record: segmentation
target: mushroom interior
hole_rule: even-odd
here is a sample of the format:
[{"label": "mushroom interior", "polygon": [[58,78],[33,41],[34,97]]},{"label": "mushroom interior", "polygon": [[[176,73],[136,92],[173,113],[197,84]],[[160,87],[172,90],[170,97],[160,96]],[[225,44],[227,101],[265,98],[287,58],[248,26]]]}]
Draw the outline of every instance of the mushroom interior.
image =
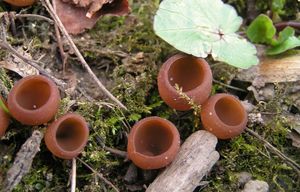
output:
[{"label": "mushroom interior", "polygon": [[134,138],[134,143],[136,148],[136,152],[140,153],[147,156],[156,156],[161,154],[165,152],[171,147],[174,137],[170,128],[170,125],[166,123],[158,121],[152,121],[150,122],[144,122],[138,129],[136,134]]},{"label": "mushroom interior", "polygon": [[60,147],[64,150],[69,151],[73,151],[79,148],[83,143],[85,139],[84,135],[84,126],[81,122],[74,118],[68,118],[61,122],[61,123],[57,129],[56,136],[57,142]]},{"label": "mushroom interior", "polygon": [[242,106],[239,102],[234,99],[230,97],[225,97],[218,100],[215,105],[215,110],[217,115],[222,122],[230,126],[235,126],[240,124],[243,120],[245,118]]},{"label": "mushroom interior", "polygon": [[195,88],[200,85],[203,81],[204,77],[204,71],[202,63],[202,61],[192,56],[188,56],[179,59],[174,62],[170,67],[168,74],[168,79],[171,85],[175,86],[177,83],[184,93]]},{"label": "mushroom interior", "polygon": [[51,93],[51,89],[50,85],[46,82],[42,80],[38,79],[33,79],[30,81],[24,82],[22,86],[19,87],[16,94],[16,100],[19,105],[24,108],[28,110],[35,110],[43,106],[49,100]]}]

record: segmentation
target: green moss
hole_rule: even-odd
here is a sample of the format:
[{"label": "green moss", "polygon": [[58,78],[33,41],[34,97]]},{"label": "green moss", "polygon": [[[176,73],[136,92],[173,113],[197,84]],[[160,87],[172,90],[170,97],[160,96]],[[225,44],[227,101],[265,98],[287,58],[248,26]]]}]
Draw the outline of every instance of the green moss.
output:
[{"label": "green moss", "polygon": [[[182,141],[200,127],[199,122],[199,116],[195,116],[192,111],[186,112],[177,112],[168,107],[159,96],[156,84],[156,78],[159,67],[167,57],[177,51],[155,35],[152,26],[153,15],[154,15],[160,1],[148,1],[130,0],[132,12],[127,16],[118,17],[110,16],[105,16],[98,22],[96,27],[88,32],[84,37],[91,36],[86,42],[77,44],[92,67],[98,68],[102,60],[107,61],[109,68],[107,78],[112,80],[111,90],[115,96],[127,106],[128,111],[123,111],[114,105],[100,100],[93,102],[79,100],[67,97],[62,99],[57,117],[69,111],[78,113],[85,117],[89,124],[90,132],[89,142],[80,158],[102,174],[122,191],[127,190],[122,179],[128,167],[128,163],[124,163],[122,158],[118,158],[103,149],[104,145],[126,151],[126,137],[132,125],[140,119],[153,114],[170,120],[179,128]],[[267,181],[271,187],[271,191],[279,191],[283,189],[290,191],[299,188],[299,179],[294,170],[281,159],[272,153],[258,140],[247,133],[229,141],[219,141],[217,149],[222,156],[206,179],[211,182],[201,191],[238,191],[238,186],[236,173],[246,171],[252,174],[254,178]],[[54,157],[42,143],[41,150],[35,158],[30,173],[26,175],[14,191],[65,191],[70,187],[67,185],[71,168],[70,161],[64,161]],[[275,112],[279,115],[273,115],[264,127],[256,125],[251,128],[260,134],[269,142],[299,163],[300,159],[299,154],[295,153],[290,141],[286,139],[286,135],[292,127],[288,121],[280,115],[282,111],[282,103],[289,105],[288,100],[284,100],[284,93],[279,88],[273,101],[258,106],[257,112]],[[0,158],[0,173],[5,173],[12,163],[16,153],[25,140],[31,135],[32,128],[13,122],[3,142],[7,148],[4,158]],[[110,190],[102,181],[79,162],[77,162],[77,185],[78,191],[106,191]],[[224,65],[213,66],[214,77],[218,80],[226,83],[236,70]],[[35,50],[43,49],[44,37],[32,37]],[[10,90],[12,82],[3,69],[0,69],[0,78]],[[231,0],[242,14],[245,10],[245,1],[237,0]],[[98,49],[120,51],[126,55],[124,56],[109,52],[105,53],[97,51]],[[213,84],[213,93],[223,91],[224,87],[217,84]],[[10,41],[16,44],[22,44],[23,39],[14,39]],[[268,9],[266,2],[256,1],[262,3],[260,9]],[[140,53],[142,57],[141,61],[136,61],[135,56]],[[7,53],[0,50],[0,58]],[[30,30],[30,34],[36,34],[34,30],[24,28]],[[78,63],[77,59],[71,59],[72,63]],[[0,181],[5,175],[0,175]]]}]

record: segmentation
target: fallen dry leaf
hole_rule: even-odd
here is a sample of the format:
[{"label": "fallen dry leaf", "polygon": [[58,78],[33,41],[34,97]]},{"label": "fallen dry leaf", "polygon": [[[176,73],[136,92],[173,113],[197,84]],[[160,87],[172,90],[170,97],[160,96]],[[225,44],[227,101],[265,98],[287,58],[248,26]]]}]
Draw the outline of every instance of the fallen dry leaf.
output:
[{"label": "fallen dry leaf", "polygon": [[[22,60],[14,55],[10,54],[5,60],[6,61],[0,61],[0,67],[2,67],[4,68],[15,72],[21,76],[24,77],[31,75],[38,75],[39,73],[39,71],[37,69],[26,63]],[[21,48],[20,47],[16,50],[25,57],[29,59],[32,59],[31,55],[26,52]]]},{"label": "fallen dry leaf", "polygon": [[85,7],[78,7],[72,4],[66,3],[61,0],[55,0],[56,8],[56,12],[69,34],[78,34],[84,32],[85,29],[90,29],[95,25],[97,21],[101,16],[106,14],[117,15],[124,15],[128,13],[129,11],[129,7],[128,0],[115,0],[111,3],[107,3],[103,5],[100,10],[95,13],[90,19],[86,16],[89,10],[89,8]]},{"label": "fallen dry leaf", "polygon": [[114,1],[112,0],[61,0],[64,2],[70,3],[76,6],[76,7],[80,7],[89,8],[88,13],[87,11],[86,17],[91,18],[93,14],[100,10],[103,6],[104,4],[111,3]]},{"label": "fallen dry leaf", "polygon": [[250,69],[242,70],[237,76],[238,80],[251,82],[262,81],[265,83],[286,82],[292,82],[300,80],[300,54],[296,54],[298,55],[293,55],[282,57],[264,57],[260,59],[260,61],[259,65],[251,67]]}]

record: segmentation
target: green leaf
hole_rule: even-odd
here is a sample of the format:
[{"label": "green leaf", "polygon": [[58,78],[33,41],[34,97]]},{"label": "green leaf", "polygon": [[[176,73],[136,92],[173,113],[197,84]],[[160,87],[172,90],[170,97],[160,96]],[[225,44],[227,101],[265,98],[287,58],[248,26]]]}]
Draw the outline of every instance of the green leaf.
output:
[{"label": "green leaf", "polygon": [[251,42],[258,43],[262,43],[271,44],[273,38],[276,33],[276,29],[273,24],[272,20],[267,16],[263,14],[261,14],[252,22],[248,28],[246,33]]},{"label": "green leaf", "polygon": [[284,52],[290,49],[292,49],[296,47],[300,46],[300,38],[294,37],[296,36],[292,36],[290,37],[282,43],[276,46],[272,47],[268,49],[267,48],[266,54],[269,55],[276,55]]},{"label": "green leaf", "polygon": [[282,30],[279,34],[278,40],[277,41],[275,45],[278,45],[282,43],[288,39],[289,38],[293,36],[294,36],[295,32],[294,28],[287,26],[289,27],[284,28],[284,30]]},{"label": "green leaf", "polygon": [[[258,59],[256,56],[256,50],[255,46],[243,39],[235,33],[239,28],[242,22],[242,18],[238,16],[234,8],[224,3],[220,0],[164,0],[160,5],[154,19],[154,29],[156,34],[179,50],[195,56],[204,58],[211,54],[214,59],[226,62],[234,66],[242,68],[247,68],[258,63]],[[243,50],[242,54],[240,50]]]}]

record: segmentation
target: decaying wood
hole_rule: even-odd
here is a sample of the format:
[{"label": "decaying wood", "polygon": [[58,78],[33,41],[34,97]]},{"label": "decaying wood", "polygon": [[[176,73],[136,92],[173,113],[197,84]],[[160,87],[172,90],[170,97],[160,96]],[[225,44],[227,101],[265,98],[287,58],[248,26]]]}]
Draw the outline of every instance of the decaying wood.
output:
[{"label": "decaying wood", "polygon": [[292,82],[299,81],[300,79],[300,54],[295,54],[297,55],[280,56],[274,57],[263,57],[263,55],[260,59],[260,63],[257,65],[245,70],[242,70],[237,76],[238,80],[251,82],[260,80],[266,83],[285,82]]},{"label": "decaying wood", "polygon": [[21,148],[17,154],[13,164],[11,168],[8,170],[6,179],[4,184],[4,188],[3,191],[7,192],[12,191],[15,186],[20,182],[24,175],[28,173],[31,167],[33,159],[38,151],[40,150],[40,144],[43,137],[43,133],[37,130],[35,130],[30,138],[28,138],[26,142],[23,144]]},{"label": "decaying wood", "polygon": [[192,192],[199,184],[202,178],[208,173],[219,158],[219,153],[215,149],[217,142],[217,138],[212,134],[203,130],[201,130],[194,133],[185,141],[181,147],[179,152],[172,164],[167,167],[154,181],[148,188],[146,192],[186,192]]}]

